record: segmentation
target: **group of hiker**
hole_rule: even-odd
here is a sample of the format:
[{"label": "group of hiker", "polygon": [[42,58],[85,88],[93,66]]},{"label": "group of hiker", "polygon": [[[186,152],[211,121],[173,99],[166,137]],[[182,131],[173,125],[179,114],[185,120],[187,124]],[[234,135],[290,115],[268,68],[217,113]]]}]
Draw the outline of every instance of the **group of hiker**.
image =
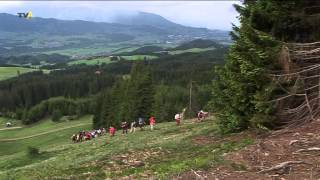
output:
[{"label": "group of hiker", "polygon": [[[102,129],[94,129],[90,131],[80,131],[79,133],[75,134],[72,135],[71,139],[74,143],[78,142],[87,141],[103,135],[106,134],[106,129],[104,128],[100,128]],[[144,118],[138,118],[138,120],[136,121],[134,121],[129,124],[129,123],[125,121],[121,122],[122,135],[123,134],[127,134],[129,129],[130,129],[131,134],[132,133],[136,131],[136,128],[140,128],[140,130],[144,130],[144,126],[146,125],[145,120]],[[155,123],[155,119],[152,115],[149,119],[149,122],[151,130],[154,130]],[[116,131],[116,129],[114,126],[110,126],[109,130],[109,134],[111,137],[115,135]]]},{"label": "group of hiker", "polygon": [[[99,136],[101,136],[105,134],[107,129],[103,128],[101,129],[94,130],[88,131],[81,131],[77,134],[73,134],[71,138],[73,142],[80,142],[90,140]],[[145,119],[141,117],[137,120],[130,123],[126,121],[122,121],[120,125],[120,126],[122,130],[122,134],[128,134],[128,130],[130,133],[134,133],[136,130],[136,128],[140,128],[140,130],[144,130],[144,126],[146,125]],[[208,116],[208,112],[205,112],[201,110],[197,113],[198,121],[202,121],[206,117]],[[185,113],[179,113],[181,114],[176,114],[174,118],[176,122],[177,127],[181,124],[181,120],[183,119],[183,114]],[[155,124],[155,120],[154,116],[149,117],[149,121],[150,129],[154,131]],[[113,137],[114,135],[115,137],[116,129],[114,126],[110,126],[109,129],[109,136]]]},{"label": "group of hiker", "polygon": [[106,133],[106,129],[104,128],[100,128],[102,129],[96,129],[98,130],[94,129],[89,131],[85,131],[83,130],[76,134],[73,134],[71,138],[72,141],[75,142],[79,142],[86,141],[96,138],[96,137],[104,135]]},{"label": "group of hiker", "polygon": [[[123,134],[128,134],[128,130],[130,129],[130,133],[134,133],[136,130],[136,128],[140,128],[140,130],[144,130],[144,126],[146,125],[145,120],[145,119],[141,117],[136,121],[132,121],[134,122],[129,123],[126,121],[121,122],[122,135]],[[152,130],[154,130],[155,123],[155,119],[152,115],[149,119],[149,123],[151,131]],[[111,126],[109,129],[109,134],[110,136],[114,136],[116,131],[115,127]]]}]

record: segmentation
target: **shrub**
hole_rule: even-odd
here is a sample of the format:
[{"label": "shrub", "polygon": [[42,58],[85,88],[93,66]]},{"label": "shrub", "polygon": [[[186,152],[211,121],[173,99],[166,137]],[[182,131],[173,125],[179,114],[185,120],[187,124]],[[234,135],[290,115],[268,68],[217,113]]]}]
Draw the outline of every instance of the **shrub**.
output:
[{"label": "shrub", "polygon": [[29,146],[27,150],[28,155],[32,157],[34,157],[40,155],[40,152],[38,148]]},{"label": "shrub", "polygon": [[52,121],[56,122],[60,120],[62,116],[62,112],[59,110],[54,110],[52,116]]}]

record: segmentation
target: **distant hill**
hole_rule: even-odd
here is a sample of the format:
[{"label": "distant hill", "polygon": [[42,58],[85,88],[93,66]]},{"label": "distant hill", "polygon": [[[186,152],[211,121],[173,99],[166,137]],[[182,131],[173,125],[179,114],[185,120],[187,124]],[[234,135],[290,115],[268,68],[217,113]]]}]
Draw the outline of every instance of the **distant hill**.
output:
[{"label": "distant hill", "polygon": [[138,13],[133,15],[129,15],[117,16],[114,22],[121,24],[130,25],[146,25],[155,27],[160,28],[171,28],[184,27],[184,26],[174,23],[166,19],[159,15],[150,13],[142,12],[138,12]]},{"label": "distant hill", "polygon": [[184,50],[194,48],[204,48],[215,47],[219,47],[223,46],[214,41],[210,40],[201,39],[198,39],[188,42],[182,44],[172,49],[173,50]]},{"label": "distant hill", "polygon": [[[214,30],[210,30],[205,28],[198,28],[183,26],[172,22],[158,15],[149,13],[140,12],[137,15],[121,17],[117,18],[116,23],[96,22],[85,21],[81,20],[62,20],[50,18],[44,18],[36,17],[29,19],[20,18],[14,15],[4,13],[0,13],[0,23],[1,21],[0,31],[13,32],[18,32],[43,33],[58,34],[63,35],[93,33],[98,33],[102,34],[107,33],[126,33],[131,32],[131,34],[129,35],[140,34],[145,31],[150,33],[170,35],[181,34],[187,35],[193,34],[208,36],[212,38],[220,33],[227,35],[227,31]],[[180,30],[179,32],[176,30]]]},{"label": "distant hill", "polygon": [[118,17],[115,23],[98,22],[94,22],[79,20],[62,20],[50,18],[44,18],[36,17],[29,19],[19,18],[18,16],[4,13],[0,13],[0,38],[1,40],[0,55],[13,55],[31,53],[41,53],[51,51],[59,54],[62,49],[64,54],[68,48],[73,50],[66,53],[73,56],[79,53],[93,54],[98,53],[106,54],[111,53],[109,49],[117,47],[119,48],[135,46],[141,47],[147,44],[159,44],[160,46],[168,43],[175,44],[200,38],[218,41],[230,41],[228,31],[212,30],[204,28],[198,28],[183,26],[172,22],[156,14],[146,13],[141,12],[132,16]]},{"label": "distant hill", "polygon": [[133,54],[147,54],[155,52],[165,50],[161,47],[157,46],[144,46],[142,47],[137,49],[131,52]]},{"label": "distant hill", "polygon": [[93,22],[78,20],[61,20],[50,18],[42,18],[36,17],[29,19],[20,18],[14,15],[4,13],[0,13],[0,23],[1,21],[0,31],[10,32],[27,33],[44,33],[58,35],[73,35],[91,33],[97,33],[101,34],[112,33],[121,33],[129,31],[141,31],[139,28],[132,26],[118,24],[112,23],[101,23]]},{"label": "distant hill", "polygon": [[200,37],[207,39],[215,38],[228,37],[227,31],[217,30],[212,30],[205,28],[201,28],[189,27],[178,24],[170,21],[166,19],[159,15],[151,13],[143,12],[139,12],[139,13],[132,15],[130,15],[118,16],[114,22],[121,24],[127,25],[142,26],[140,25],[146,26],[150,26],[165,30],[171,35],[183,35],[187,34],[192,35],[199,38]]}]

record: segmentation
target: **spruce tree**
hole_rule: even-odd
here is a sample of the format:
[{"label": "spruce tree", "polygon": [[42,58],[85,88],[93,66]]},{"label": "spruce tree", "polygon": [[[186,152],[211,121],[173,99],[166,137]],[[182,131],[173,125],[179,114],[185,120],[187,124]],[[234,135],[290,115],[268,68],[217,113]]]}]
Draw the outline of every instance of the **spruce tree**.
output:
[{"label": "spruce tree", "polygon": [[230,49],[226,59],[226,64],[222,67],[216,68],[216,78],[213,83],[212,99],[210,103],[212,110],[216,113],[221,131],[225,133],[239,131],[250,127],[261,128],[265,128],[272,127],[274,118],[273,116],[274,106],[270,103],[265,103],[272,95],[274,88],[272,81],[268,75],[268,70],[276,68],[276,62],[281,43],[268,34],[253,28],[250,20],[253,9],[250,3],[244,7],[236,6],[236,8],[240,14],[241,27],[234,27],[232,34],[234,42]]}]

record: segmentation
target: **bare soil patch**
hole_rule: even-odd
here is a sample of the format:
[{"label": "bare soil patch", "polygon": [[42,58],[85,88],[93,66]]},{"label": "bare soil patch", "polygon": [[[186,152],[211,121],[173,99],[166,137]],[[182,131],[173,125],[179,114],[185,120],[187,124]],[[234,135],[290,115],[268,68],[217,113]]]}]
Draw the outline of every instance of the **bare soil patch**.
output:
[{"label": "bare soil patch", "polygon": [[[295,128],[276,131],[267,136],[258,138],[255,144],[249,146],[239,151],[228,154],[225,157],[226,164],[211,169],[206,171],[196,171],[192,170],[172,179],[239,179],[277,179],[281,180],[288,179],[320,179],[320,121],[315,121],[308,124]],[[215,140],[208,137],[194,137],[194,142],[200,145],[214,142]],[[234,135],[222,141],[242,139],[245,133],[238,136]]]}]

